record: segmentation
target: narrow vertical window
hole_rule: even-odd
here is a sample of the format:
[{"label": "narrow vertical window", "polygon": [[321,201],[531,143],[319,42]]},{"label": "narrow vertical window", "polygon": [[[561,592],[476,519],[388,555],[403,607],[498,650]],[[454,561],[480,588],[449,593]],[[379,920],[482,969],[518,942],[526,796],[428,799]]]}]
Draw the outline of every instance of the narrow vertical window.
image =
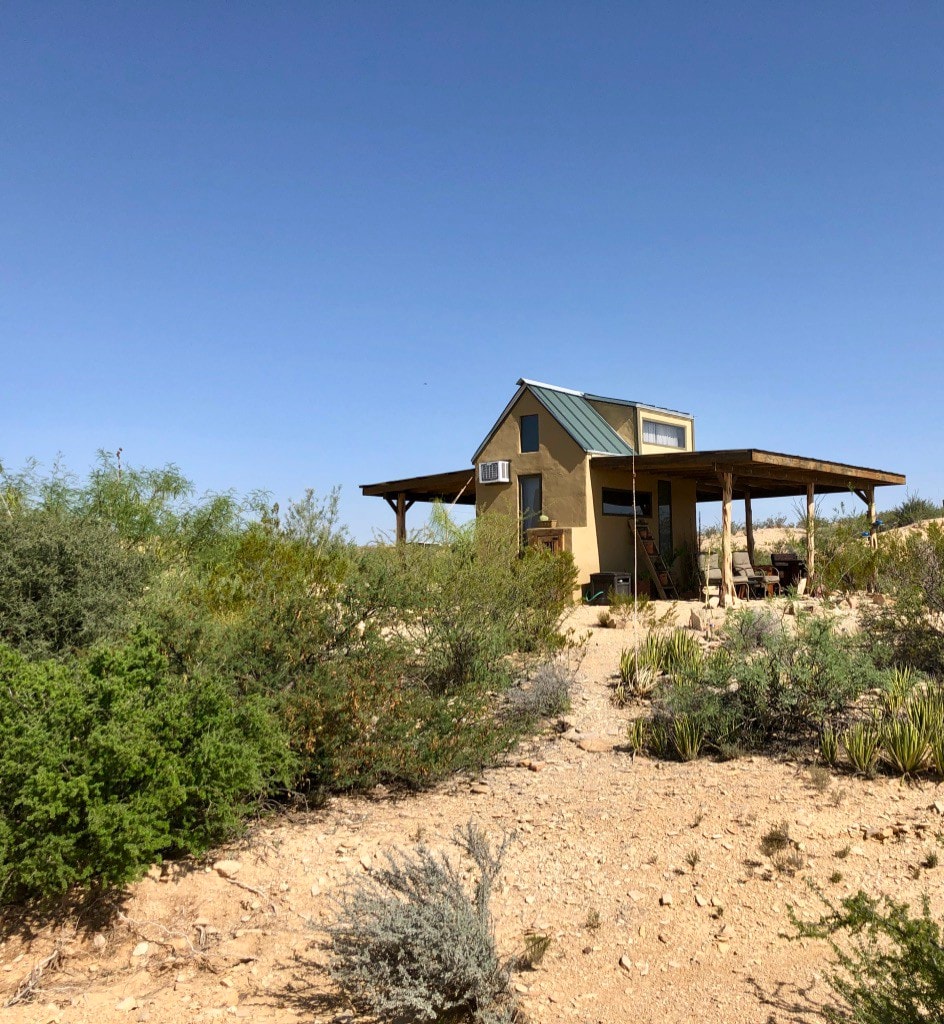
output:
[{"label": "narrow vertical window", "polygon": [[658,528],[660,553],[667,562],[671,562],[671,556],[674,549],[673,540],[671,494],[671,483],[667,481],[659,481],[657,486],[658,504]]},{"label": "narrow vertical window", "polygon": [[520,449],[521,453],[536,452],[539,450],[539,418],[537,414],[529,414],[520,417]]},{"label": "narrow vertical window", "polygon": [[519,507],[523,530],[528,530],[540,526],[540,517],[542,510],[542,478],[540,474],[519,476]]}]

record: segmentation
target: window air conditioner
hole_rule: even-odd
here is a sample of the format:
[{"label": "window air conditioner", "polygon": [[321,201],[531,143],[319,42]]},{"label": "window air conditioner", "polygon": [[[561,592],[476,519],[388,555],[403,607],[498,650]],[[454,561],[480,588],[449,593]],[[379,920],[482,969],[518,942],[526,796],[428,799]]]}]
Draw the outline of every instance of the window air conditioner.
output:
[{"label": "window air conditioner", "polygon": [[478,479],[480,484],[501,483],[506,483],[510,482],[510,464],[508,460],[484,462],[479,464],[479,472]]}]

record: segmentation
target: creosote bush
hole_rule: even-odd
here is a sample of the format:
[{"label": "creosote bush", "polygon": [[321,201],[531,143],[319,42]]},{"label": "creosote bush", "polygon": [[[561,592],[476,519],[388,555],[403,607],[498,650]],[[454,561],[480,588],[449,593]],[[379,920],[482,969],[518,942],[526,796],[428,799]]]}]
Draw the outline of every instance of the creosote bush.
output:
[{"label": "creosote bush", "polygon": [[861,891],[842,900],[838,907],[824,899],[828,912],[815,922],[801,922],[791,913],[799,937],[827,939],[836,957],[838,969],[827,976],[828,983],[845,1004],[844,1010],[824,1009],[825,1017],[832,1022],[851,1021],[863,1024],[944,1024],[944,947],[940,924],[931,917],[926,898],[920,916],[911,916],[908,905],[889,898],[879,901]]},{"label": "creosote bush", "polygon": [[476,1024],[509,1024],[517,1018],[515,1004],[509,988],[509,971],[497,953],[489,904],[509,839],[507,835],[494,849],[485,834],[472,822],[455,832],[454,843],[475,867],[471,888],[464,882],[462,870],[445,855],[420,844],[413,853],[390,854],[383,866],[375,867],[371,874],[355,878],[341,896],[328,931],[333,942],[330,975],[358,1008],[389,1024],[466,1020]]}]

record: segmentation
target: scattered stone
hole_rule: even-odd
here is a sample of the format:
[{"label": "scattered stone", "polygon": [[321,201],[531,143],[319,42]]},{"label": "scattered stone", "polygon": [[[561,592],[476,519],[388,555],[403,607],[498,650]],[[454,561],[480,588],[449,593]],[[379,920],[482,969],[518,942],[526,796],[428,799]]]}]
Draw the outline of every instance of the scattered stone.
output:
[{"label": "scattered stone", "polygon": [[370,871],[372,866],[372,859],[368,853],[365,852],[361,854],[359,859],[362,866],[366,871]]},{"label": "scattered stone", "polygon": [[649,962],[645,961],[641,961],[636,964],[639,971],[640,975],[644,976],[648,975],[650,970],[650,966]]},{"label": "scattered stone", "polygon": [[708,899],[700,893],[696,892],[694,896],[695,901],[697,906],[704,907],[708,905]]},{"label": "scattered stone", "polygon": [[613,750],[614,745],[613,741],[599,736],[588,736],[580,738],[577,742],[578,748],[586,752],[597,753],[609,752]]},{"label": "scattered stone", "polygon": [[645,894],[637,890],[632,890],[627,893],[630,900],[634,902],[638,902],[643,898]]},{"label": "scattered stone", "polygon": [[491,787],[483,783],[472,783],[470,786],[470,792],[480,795],[487,795],[491,793]]},{"label": "scattered stone", "polygon": [[940,815],[944,815],[944,801],[936,801],[931,805],[931,809]]},{"label": "scattered stone", "polygon": [[214,863],[213,868],[221,877],[229,879],[234,877],[241,870],[241,863],[236,860],[221,860]]},{"label": "scattered stone", "polygon": [[115,1009],[120,1012],[129,1012],[138,1008],[138,1002],[136,998],[130,996],[116,1003]]},{"label": "scattered stone", "polygon": [[519,982],[514,984],[514,991],[519,994],[524,995],[528,994],[529,990],[527,986]]},{"label": "scattered stone", "polygon": [[95,948],[99,950],[104,949],[107,944],[107,941],[104,935],[100,933],[96,933],[94,936],[92,941]]},{"label": "scattered stone", "polygon": [[717,896],[713,896],[710,901],[713,908],[723,909],[723,902]]},{"label": "scattered stone", "polygon": [[673,906],[673,898],[671,893],[666,892],[661,895],[659,902],[663,906]]},{"label": "scattered stone", "polygon": [[132,952],[132,957],[142,957],[147,955],[149,951],[149,942],[143,941],[136,945]]},{"label": "scattered stone", "polygon": [[628,971],[632,971],[634,966],[632,960],[625,955],[622,955],[619,959],[619,965],[623,968]]},{"label": "scattered stone", "polygon": [[695,631],[703,631],[705,628],[705,623],[701,614],[696,610],[692,610],[689,623],[689,628]]}]

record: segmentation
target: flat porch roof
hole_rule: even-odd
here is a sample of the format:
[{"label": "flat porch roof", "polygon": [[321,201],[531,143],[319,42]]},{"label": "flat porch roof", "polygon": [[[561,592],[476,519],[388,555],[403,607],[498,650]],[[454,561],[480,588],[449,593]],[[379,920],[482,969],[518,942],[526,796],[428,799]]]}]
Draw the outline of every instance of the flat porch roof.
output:
[{"label": "flat porch roof", "polygon": [[[636,473],[682,478],[696,481],[696,501],[721,501],[724,493],[724,473],[732,474],[733,498],[769,498],[802,496],[811,484],[817,493],[865,492],[877,486],[905,485],[906,479],[902,474],[756,449],[733,449],[644,455],[635,456]],[[624,456],[597,456],[592,459],[592,467],[632,470],[633,458]]]}]

